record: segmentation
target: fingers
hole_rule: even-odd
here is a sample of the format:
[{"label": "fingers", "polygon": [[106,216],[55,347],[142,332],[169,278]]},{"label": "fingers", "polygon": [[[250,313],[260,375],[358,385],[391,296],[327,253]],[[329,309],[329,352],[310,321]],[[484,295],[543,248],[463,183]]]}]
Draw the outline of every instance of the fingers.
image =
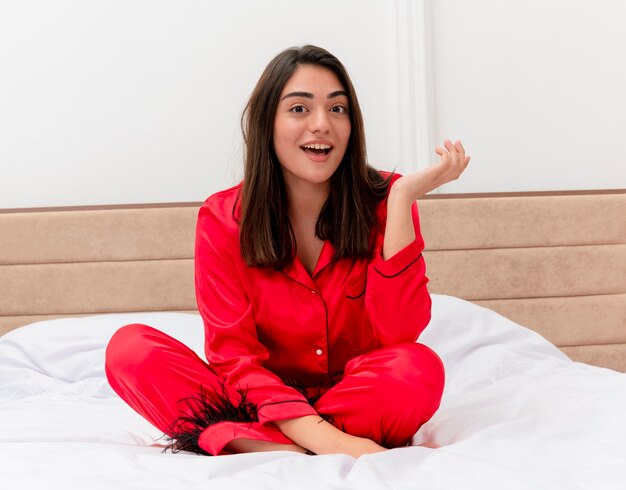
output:
[{"label": "fingers", "polygon": [[461,162],[463,162],[464,168],[468,165],[469,162],[471,157],[465,155],[465,149],[462,144],[460,140],[457,140],[454,145],[454,146],[458,153],[459,153]]},{"label": "fingers", "polygon": [[[444,144],[445,151],[449,154],[450,159],[455,163],[459,162],[466,166],[470,159],[470,157],[465,155],[465,149],[462,144],[460,140],[458,140],[453,144],[450,139],[445,139]],[[444,155],[442,152],[444,149],[440,147],[435,148],[436,153],[443,157]]]},{"label": "fingers", "polygon": [[435,152],[440,156],[446,156],[447,158],[448,151],[445,149],[441,147],[437,146],[436,148],[435,146]]},{"label": "fingers", "polygon": [[467,166],[471,158],[465,154],[465,149],[459,139],[454,143],[449,139],[445,139],[443,143],[443,148],[439,146],[435,148],[435,151],[441,158],[439,165],[441,171],[440,180],[442,184],[455,180],[461,175]]},{"label": "fingers", "polygon": [[408,193],[412,196],[414,200],[453,180],[457,179],[465,169],[469,161],[470,157],[465,155],[465,150],[461,142],[457,140],[454,144],[448,138],[443,142],[443,146],[435,146],[435,153],[440,156],[440,161],[434,165],[430,166],[415,173],[401,178],[394,186],[396,189],[400,189],[400,182],[402,182],[402,188],[404,193]]},{"label": "fingers", "polygon": [[436,153],[441,157],[441,159],[438,165],[440,168],[440,172],[443,174],[447,173],[449,167],[451,163],[450,154],[449,150],[445,146],[445,142],[443,147],[439,147],[439,146],[435,148]]}]

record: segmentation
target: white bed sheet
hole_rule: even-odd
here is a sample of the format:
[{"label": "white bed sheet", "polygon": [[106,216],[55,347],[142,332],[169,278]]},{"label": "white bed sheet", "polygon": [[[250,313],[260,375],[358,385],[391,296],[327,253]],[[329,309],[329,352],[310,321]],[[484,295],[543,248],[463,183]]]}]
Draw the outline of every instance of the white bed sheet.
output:
[{"label": "white bed sheet", "polygon": [[208,457],[185,453],[163,454],[157,444],[161,433],[126,406],[107,385],[103,369],[104,348],[112,333],[122,324],[138,322],[153,325],[186,343],[202,355],[203,331],[199,316],[175,313],[116,314],[38,322],[18,329],[0,338],[0,488],[5,489],[227,489],[481,489],[626,489],[626,379],[622,373],[573,362],[541,336],[493,312],[457,298],[433,294],[433,321],[419,339],[439,353],[446,367],[447,379],[441,409],[414,437],[415,445],[429,439],[443,446],[437,449],[418,447],[401,448],[356,459],[342,455],[310,456],[281,452]]}]

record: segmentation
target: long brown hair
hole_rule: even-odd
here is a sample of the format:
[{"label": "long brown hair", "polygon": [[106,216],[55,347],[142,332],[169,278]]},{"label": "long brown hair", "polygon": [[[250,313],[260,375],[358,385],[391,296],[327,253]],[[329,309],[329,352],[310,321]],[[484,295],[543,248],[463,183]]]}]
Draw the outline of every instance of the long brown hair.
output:
[{"label": "long brown hair", "polygon": [[347,72],[339,60],[326,50],[312,45],[287,49],[276,56],[266,67],[252,93],[242,115],[241,124],[245,147],[244,160],[244,179],[241,193],[240,240],[241,253],[248,266],[271,267],[281,270],[294,259],[296,254],[296,241],[288,216],[287,192],[281,165],[274,151],[273,130],[280,95],[285,85],[299,65],[308,64],[322,67],[332,71],[344,87],[348,98],[351,133],[344,157],[331,178],[329,197],[321,209],[316,225],[316,236],[323,240],[329,240],[335,248],[335,258],[370,257],[372,252],[371,233],[376,224],[376,206],[386,196],[391,176],[385,180],[367,161],[363,119],[355,91]]}]

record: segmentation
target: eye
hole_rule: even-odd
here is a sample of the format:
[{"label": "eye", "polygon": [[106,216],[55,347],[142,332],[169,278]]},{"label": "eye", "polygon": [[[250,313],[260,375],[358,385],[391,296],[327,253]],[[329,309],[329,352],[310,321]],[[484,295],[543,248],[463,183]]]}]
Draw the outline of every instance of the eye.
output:
[{"label": "eye", "polygon": [[304,106],[300,105],[297,105],[291,108],[290,107],[290,112],[297,113],[303,113],[307,110],[306,109]]},{"label": "eye", "polygon": [[332,112],[339,114],[345,114],[349,111],[348,110],[345,106],[340,105],[336,105],[338,106],[333,106],[331,109]]}]

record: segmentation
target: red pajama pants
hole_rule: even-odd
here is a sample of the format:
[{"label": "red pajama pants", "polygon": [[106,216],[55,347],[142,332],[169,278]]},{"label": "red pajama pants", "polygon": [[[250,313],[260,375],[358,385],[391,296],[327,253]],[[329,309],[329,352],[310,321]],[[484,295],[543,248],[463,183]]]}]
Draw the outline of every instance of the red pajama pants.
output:
[{"label": "red pajama pants", "polygon": [[[346,364],[342,380],[322,393],[313,406],[318,413],[339,428],[352,435],[369,438],[386,447],[398,447],[406,444],[422,425],[431,418],[440,404],[444,383],[443,363],[431,349],[419,343],[407,343],[384,347],[356,357]],[[143,417],[170,437],[173,423],[193,409],[183,401],[201,392],[224,394],[225,389],[236,401],[239,392],[233,387],[225,387],[221,378],[189,348],[166,334],[145,325],[133,324],[121,328],[112,337],[106,351],[106,375],[114,391]],[[228,454],[225,448],[230,441],[241,438],[288,444],[293,443],[272,423],[222,421],[203,428],[198,440],[198,446],[211,455]]]}]

